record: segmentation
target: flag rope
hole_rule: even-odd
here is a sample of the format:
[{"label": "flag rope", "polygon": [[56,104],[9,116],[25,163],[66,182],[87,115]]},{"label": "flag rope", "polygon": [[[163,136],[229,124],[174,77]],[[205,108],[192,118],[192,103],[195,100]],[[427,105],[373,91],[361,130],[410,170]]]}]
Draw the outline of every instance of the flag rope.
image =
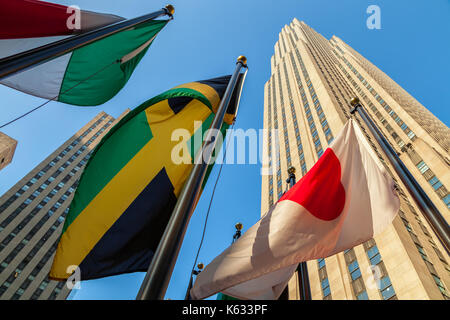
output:
[{"label": "flag rope", "polygon": [[[215,192],[221,173],[225,159],[226,154],[228,146],[229,146],[229,140],[233,138],[230,136],[225,146],[224,151],[222,162],[220,165],[219,171],[214,185],[207,212],[203,229],[202,236],[193,266],[191,272],[191,277],[193,276],[194,270],[197,263],[199,254],[201,250],[205,234],[207,224]],[[235,122],[231,125],[231,130],[233,130]]]},{"label": "flag rope", "polygon": [[65,94],[96,75],[104,71],[108,68],[117,63],[121,63],[121,60],[115,60],[115,61],[92,74],[83,80],[77,83],[63,92],[52,98],[48,100],[31,110],[8,122],[0,126],[0,130],[1,129],[9,125],[35,111],[46,105],[52,101],[55,101],[61,94]]}]

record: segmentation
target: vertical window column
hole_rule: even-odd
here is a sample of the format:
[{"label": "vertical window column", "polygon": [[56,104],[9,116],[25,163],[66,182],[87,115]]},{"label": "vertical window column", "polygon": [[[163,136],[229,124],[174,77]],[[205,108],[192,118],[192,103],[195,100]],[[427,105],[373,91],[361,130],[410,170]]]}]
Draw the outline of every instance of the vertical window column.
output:
[{"label": "vertical window column", "polygon": [[325,262],[326,261],[322,258],[317,260],[318,264],[319,278],[321,283],[321,287],[323,296],[323,300],[332,300],[331,292],[330,290],[327,272]]},{"label": "vertical window column", "polygon": [[357,300],[369,300],[364,282],[362,278],[361,273],[357,259],[353,248],[344,251],[344,257],[347,265],[348,271],[352,280],[351,285],[352,283],[352,288]]},{"label": "vertical window column", "polygon": [[377,247],[374,239],[371,239],[363,244],[364,248],[369,259],[370,263],[375,269],[375,274],[379,277],[378,281],[379,289],[381,295],[384,300],[398,300],[394,289],[392,285],[385,266]]}]

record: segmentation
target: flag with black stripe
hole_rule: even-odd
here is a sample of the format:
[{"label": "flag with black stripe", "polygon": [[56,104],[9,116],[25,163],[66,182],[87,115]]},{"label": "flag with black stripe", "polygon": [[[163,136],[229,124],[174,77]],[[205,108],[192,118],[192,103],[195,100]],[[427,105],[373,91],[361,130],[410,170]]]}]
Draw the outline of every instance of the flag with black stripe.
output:
[{"label": "flag with black stripe", "polygon": [[[204,131],[209,128],[231,77],[226,76],[218,78],[182,84],[147,101],[129,113],[108,132],[93,152],[82,174],[65,222],[50,273],[50,278],[58,280],[66,279],[71,275],[66,272],[69,266],[79,266],[82,280],[91,279],[138,271],[146,271],[163,233],[181,190],[193,166],[194,155],[200,146],[194,143],[194,137],[198,130]],[[189,139],[183,142],[188,150],[189,162],[175,163],[172,153],[175,147],[180,145],[180,141],[172,139],[172,134],[177,128],[189,133]],[[234,120],[243,79],[240,77],[227,112],[222,128],[222,134]],[[194,127],[195,121],[201,121],[201,126]]]}]

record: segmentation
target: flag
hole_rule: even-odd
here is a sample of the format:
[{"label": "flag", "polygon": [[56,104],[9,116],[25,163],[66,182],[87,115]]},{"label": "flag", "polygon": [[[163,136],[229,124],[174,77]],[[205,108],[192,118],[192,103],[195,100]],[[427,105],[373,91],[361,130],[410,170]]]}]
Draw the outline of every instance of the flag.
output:
[{"label": "flag", "polygon": [[[128,81],[137,65],[145,54],[158,32],[167,24],[168,20],[153,20],[109,36],[27,70],[0,80],[1,84],[41,98],[50,99],[69,104],[83,106],[93,106],[105,103],[117,94]],[[1,9],[0,18],[0,59],[59,40],[75,32],[85,32],[103,26],[123,20],[122,17],[85,11],[80,11],[80,29],[69,29],[72,11],[67,7],[42,1],[28,0],[0,0]]]},{"label": "flag", "polygon": [[[71,266],[79,266],[82,280],[86,280],[119,274],[147,270],[183,186],[193,166],[192,162],[197,150],[201,147],[195,143],[198,132],[202,138],[202,132],[209,128],[231,77],[227,76],[218,78],[184,84],[163,93],[147,101],[129,113],[109,131],[94,150],[83,172],[67,215],[49,277],[58,280],[69,278],[67,268]],[[180,139],[173,139],[173,130],[183,130],[189,134],[184,141],[190,162],[178,164],[171,158],[174,147],[180,144]],[[233,121],[238,99],[239,85],[233,95],[222,129],[222,134]],[[202,121],[201,126],[194,126],[194,121]]]},{"label": "flag", "polygon": [[327,257],[353,247],[366,241],[381,233],[393,220],[399,209],[399,201],[394,182],[369,145],[358,126],[350,119],[336,138],[306,175],[281,197],[279,201],[253,226],[241,237],[208,265],[197,277],[191,292],[192,299],[202,299],[219,292],[241,299],[278,299],[300,262]]},{"label": "flag", "polygon": [[123,20],[124,18],[115,15],[98,13],[84,10],[80,10],[80,22],[77,26],[74,14],[75,10],[70,7],[54,3],[36,0],[0,0],[1,13],[0,14],[0,39],[12,39],[69,35],[87,31]]}]

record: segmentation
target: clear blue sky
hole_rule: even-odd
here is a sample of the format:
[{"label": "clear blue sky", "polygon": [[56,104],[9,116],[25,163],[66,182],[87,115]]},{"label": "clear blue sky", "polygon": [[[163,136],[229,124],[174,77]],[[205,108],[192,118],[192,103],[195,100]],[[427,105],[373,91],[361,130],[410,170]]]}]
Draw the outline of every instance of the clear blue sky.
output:
[{"label": "clear blue sky", "polygon": [[[104,111],[116,117],[127,108],[133,108],[149,98],[178,84],[229,74],[233,71],[236,57],[242,54],[248,57],[249,71],[235,128],[261,128],[263,119],[263,87],[270,74],[270,58],[273,53],[273,47],[283,26],[290,23],[294,17],[305,22],[328,39],[334,34],[340,37],[390,76],[447,125],[450,121],[449,105],[450,43],[447,38],[450,33],[450,4],[447,0],[417,1],[314,0],[245,1],[229,0],[176,0],[171,2],[175,7],[175,17],[159,35],[124,89],[110,101],[98,107],[77,107],[54,102],[2,130],[19,142],[13,162],[0,172],[0,195],[5,192],[98,113]],[[257,221],[260,215],[260,196],[261,178],[258,165],[225,165],[216,192],[206,232],[205,241],[199,259],[206,264],[230,244],[236,222],[243,222],[245,230]],[[190,224],[166,296],[171,299],[183,299],[200,239],[206,212],[218,167],[215,167]],[[76,299],[134,299],[144,275],[136,272],[132,274],[82,282],[82,289],[70,297]],[[166,5],[168,1],[128,0],[54,0],[59,3],[68,5],[77,4],[83,9],[111,13],[130,18],[154,11]],[[0,86],[1,108],[0,125],[40,104],[43,100]],[[373,4],[381,7],[381,30],[369,30],[366,26],[366,8]]]}]

